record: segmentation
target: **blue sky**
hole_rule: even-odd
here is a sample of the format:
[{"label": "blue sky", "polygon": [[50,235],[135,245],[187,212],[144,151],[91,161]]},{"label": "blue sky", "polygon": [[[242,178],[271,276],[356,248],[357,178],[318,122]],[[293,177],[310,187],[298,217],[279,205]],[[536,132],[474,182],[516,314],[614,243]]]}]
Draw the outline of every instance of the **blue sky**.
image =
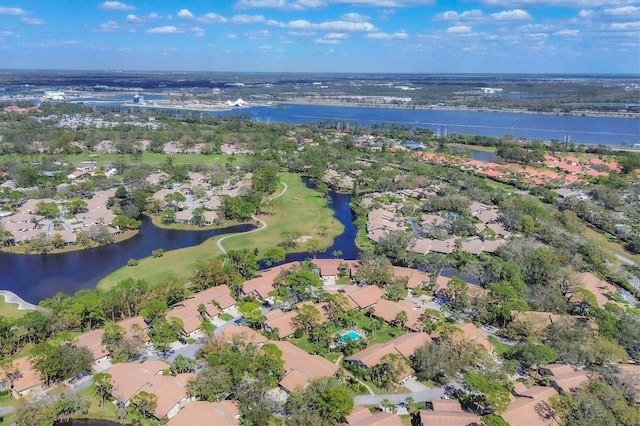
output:
[{"label": "blue sky", "polygon": [[144,1],[2,0],[0,4],[0,68],[212,71],[319,72],[505,73],[640,73],[640,2],[625,0],[222,0]]}]

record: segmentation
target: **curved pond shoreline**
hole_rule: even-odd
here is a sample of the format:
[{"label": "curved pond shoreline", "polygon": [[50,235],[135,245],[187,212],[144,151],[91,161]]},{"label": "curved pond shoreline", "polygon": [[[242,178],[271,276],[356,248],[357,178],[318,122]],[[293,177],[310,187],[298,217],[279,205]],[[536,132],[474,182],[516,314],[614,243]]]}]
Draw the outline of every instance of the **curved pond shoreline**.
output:
[{"label": "curved pond shoreline", "polygon": [[24,301],[34,303],[60,292],[72,294],[81,289],[92,289],[104,276],[126,264],[129,259],[134,258],[138,259],[149,256],[153,250],[160,249],[167,251],[197,245],[212,237],[229,233],[245,232],[255,227],[251,224],[243,224],[220,229],[196,231],[171,230],[155,227],[149,218],[143,218],[139,233],[130,238],[115,244],[82,250],[36,256],[32,255],[0,252],[0,289],[11,291]]},{"label": "curved pond shoreline", "polygon": [[[144,218],[140,231],[137,235],[120,243],[80,251],[36,256],[0,252],[0,289],[11,291],[27,303],[36,303],[59,292],[72,294],[82,289],[93,289],[100,280],[110,273],[123,266],[132,258],[138,259],[150,256],[152,251],[161,248],[166,251],[198,245],[210,238],[218,235],[244,233],[256,228],[253,224],[244,224],[215,230],[201,231],[170,230],[154,226],[149,218]],[[326,205],[333,210],[335,218],[344,225],[343,233],[335,237],[331,246],[323,252],[317,254],[317,258],[332,258],[334,250],[342,251],[341,257],[347,259],[357,259],[359,251],[355,244],[357,230],[354,226],[350,207],[351,195],[333,192],[329,192],[330,202]],[[312,257],[308,252],[288,254],[283,263],[295,260],[302,260]],[[314,187],[308,178],[302,178],[306,185]],[[261,268],[267,267],[261,263]]]}]

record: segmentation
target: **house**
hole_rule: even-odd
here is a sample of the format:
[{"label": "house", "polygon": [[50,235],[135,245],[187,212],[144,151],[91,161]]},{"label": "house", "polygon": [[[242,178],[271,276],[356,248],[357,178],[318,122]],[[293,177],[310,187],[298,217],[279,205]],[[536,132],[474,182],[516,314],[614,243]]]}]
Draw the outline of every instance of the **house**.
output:
[{"label": "house", "polygon": [[[423,332],[416,333],[410,332],[396,338],[386,343],[375,344],[347,358],[346,361],[357,365],[362,368],[367,369],[374,367],[379,364],[386,355],[394,354],[402,356],[407,359],[413,355],[417,349],[431,341],[429,335]],[[404,377],[399,378],[401,382],[413,373],[408,366]]]},{"label": "house", "polygon": [[541,375],[549,377],[552,385],[558,393],[568,393],[573,389],[588,381],[590,377],[590,373],[586,371],[577,371],[569,365],[561,364],[549,364],[539,368],[538,370]]},{"label": "house", "polygon": [[239,425],[239,419],[240,415],[238,402],[226,400],[214,403],[206,401],[193,401],[189,403],[173,417],[168,421],[167,426],[230,426]]},{"label": "house", "polygon": [[371,413],[368,408],[361,406],[354,406],[352,413],[345,417],[345,424],[351,426],[402,426],[402,421],[399,415],[395,413],[383,412]]},{"label": "house", "polygon": [[540,386],[535,386],[528,388],[520,382],[516,382],[516,386],[512,392],[515,398],[511,402],[507,409],[502,413],[501,417],[511,425],[518,426],[556,426],[559,424],[553,416],[553,412],[548,404],[550,398],[558,394],[556,390],[552,387]]},{"label": "house", "polygon": [[299,265],[299,262],[292,262],[287,264],[260,271],[260,274],[253,278],[245,282],[242,286],[242,293],[247,296],[252,296],[262,300],[266,300],[270,297],[269,294],[275,290],[274,282],[279,275],[283,272]]},{"label": "house", "polygon": [[481,330],[476,327],[473,323],[466,323],[455,325],[460,329],[462,333],[460,334],[464,339],[469,340],[479,345],[485,349],[491,354],[494,352],[493,346],[487,339],[483,334]]},{"label": "house", "polygon": [[394,266],[393,269],[394,275],[396,278],[401,277],[405,277],[408,279],[407,286],[410,290],[411,289],[419,288],[430,282],[430,274],[425,272],[414,269]]},{"label": "house", "polygon": [[420,426],[479,426],[483,424],[480,416],[463,411],[458,401],[454,400],[435,400],[431,402],[432,410],[420,410]]},{"label": "house", "polygon": [[342,273],[350,277],[355,273],[355,266],[357,262],[352,260],[334,259],[313,259],[313,263],[318,267],[318,269],[321,278],[337,278]]},{"label": "house", "polygon": [[317,355],[311,355],[287,341],[275,341],[270,343],[274,343],[282,352],[282,358],[284,362],[285,377],[278,383],[283,389],[289,393],[299,387],[304,387],[309,381],[323,377],[332,377],[338,370],[338,366],[323,358]]},{"label": "house", "polygon": [[102,342],[102,337],[104,334],[104,329],[98,329],[80,335],[76,338],[75,343],[76,347],[86,347],[91,353],[93,362],[92,367],[99,371],[102,371],[101,364],[105,364],[104,362],[109,355],[108,351]]},{"label": "house", "polygon": [[109,372],[112,377],[112,388],[111,393],[114,398],[128,406],[135,395],[142,391],[157,395],[157,404],[153,414],[158,419],[165,417],[172,419],[189,401],[186,391],[187,381],[195,375],[191,374],[182,374],[174,377],[162,375],[162,370],[169,368],[169,365],[160,361],[146,361],[142,363],[119,363],[114,365]]},{"label": "house", "polygon": [[294,319],[298,316],[298,310],[305,305],[310,305],[315,307],[318,311],[320,315],[320,323],[324,323],[328,321],[327,307],[328,307],[327,303],[322,303],[314,304],[310,302],[302,302],[296,305],[296,309],[288,312],[284,312],[280,309],[275,309],[264,314],[266,320],[264,324],[266,330],[271,331],[278,330],[278,338],[282,339],[293,335],[297,327],[296,327]]},{"label": "house", "polygon": [[277,330],[278,339],[282,339],[288,337],[294,334],[296,327],[293,323],[293,321],[298,315],[296,311],[294,310],[287,312],[283,312],[280,308],[264,313],[265,320],[264,324],[265,328],[268,332],[273,332]]},{"label": "house", "polygon": [[379,287],[375,285],[370,285],[360,286],[353,284],[337,291],[337,293],[346,296],[349,303],[352,308],[366,309],[367,308],[374,305],[382,298],[383,294]]},{"label": "house", "polygon": [[227,326],[221,331],[220,335],[222,339],[228,342],[235,342],[239,340],[243,341],[244,343],[263,344],[269,340],[266,337],[254,330],[246,326],[240,326],[232,324]]},{"label": "house", "polygon": [[397,302],[393,302],[385,299],[381,299],[374,305],[373,316],[383,319],[389,323],[395,322],[397,317],[400,312],[406,312],[407,318],[403,325],[405,327],[413,331],[421,331],[423,327],[423,323],[419,320],[424,311],[426,310],[411,302],[405,300],[401,300]]},{"label": "house", "polygon": [[584,288],[593,293],[599,306],[601,307],[612,300],[617,290],[615,286],[605,281],[601,280],[590,272],[585,272],[580,275],[580,278],[584,286]]},{"label": "house", "polygon": [[[175,305],[173,310],[169,311],[166,315],[167,320],[171,318],[179,318],[183,323],[183,331],[190,337],[195,337],[204,319],[210,320],[215,318],[221,313],[229,311],[236,303],[235,299],[233,298],[227,285],[221,285],[212,287],[196,294],[182,301]],[[205,307],[201,311],[199,307]]]},{"label": "house", "polygon": [[44,383],[39,374],[33,367],[29,358],[25,356],[15,359],[12,364],[12,368],[9,372],[15,368],[13,372],[17,371],[17,376],[13,382],[13,389],[10,382],[7,378],[7,372],[2,368],[0,368],[0,388],[6,388],[10,389],[14,397],[17,398],[28,395],[32,392],[43,391]]}]

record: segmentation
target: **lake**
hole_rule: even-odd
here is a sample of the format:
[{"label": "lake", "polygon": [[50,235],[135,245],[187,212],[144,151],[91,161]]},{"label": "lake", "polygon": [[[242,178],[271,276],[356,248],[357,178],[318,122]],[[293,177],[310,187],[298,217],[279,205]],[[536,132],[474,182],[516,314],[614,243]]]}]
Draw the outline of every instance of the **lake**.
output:
[{"label": "lake", "polygon": [[566,116],[539,114],[457,111],[442,111],[411,109],[346,107],[307,105],[286,105],[278,108],[262,106],[223,112],[212,112],[211,114],[249,115],[254,121],[300,124],[310,123],[326,120],[345,120],[368,125],[380,123],[391,123],[431,129],[433,132],[467,134],[500,137],[510,134],[517,138],[524,138],[544,140],[558,139],[562,141],[568,136],[571,142],[587,144],[600,144],[619,147],[622,141],[630,145],[640,142],[640,120],[636,119],[597,117]]},{"label": "lake", "polygon": [[[150,256],[153,250],[161,248],[166,251],[197,245],[214,236],[229,233],[244,232],[254,228],[254,225],[240,225],[219,230],[199,231],[183,231],[166,229],[155,227],[148,218],[144,218],[139,232],[136,236],[119,243],[96,248],[65,253],[41,255],[29,255],[0,252],[0,289],[12,291],[26,301],[37,304],[41,300],[61,292],[72,294],[82,289],[92,289],[105,276],[126,264],[129,259],[134,258],[138,259]],[[344,233],[335,238],[333,243],[326,252],[316,254],[321,258],[331,258],[333,250],[341,250],[343,259],[357,259],[358,250],[355,244],[357,230],[353,224],[352,215],[349,205],[352,195],[329,192],[329,207],[334,210],[334,215],[345,227]],[[286,262],[305,259],[310,257],[309,253],[295,253],[287,255]],[[308,179],[304,179],[307,186],[311,185]]]}]

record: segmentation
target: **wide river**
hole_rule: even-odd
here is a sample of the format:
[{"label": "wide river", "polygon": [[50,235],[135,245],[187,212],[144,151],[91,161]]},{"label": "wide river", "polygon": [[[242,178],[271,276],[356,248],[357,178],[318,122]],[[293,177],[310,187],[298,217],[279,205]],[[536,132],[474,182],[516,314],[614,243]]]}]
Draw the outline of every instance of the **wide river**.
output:
[{"label": "wide river", "polygon": [[640,143],[640,119],[597,117],[569,116],[542,114],[428,110],[410,109],[369,108],[305,105],[285,105],[279,108],[262,106],[211,114],[249,115],[255,121],[299,124],[310,123],[326,120],[345,120],[368,125],[380,123],[390,123],[430,129],[435,132],[465,134],[499,137],[509,134],[518,137],[548,141],[554,139],[562,141],[566,138],[575,143],[598,144],[620,147],[623,142],[630,146]]},{"label": "wide river", "polygon": [[[149,219],[144,219],[140,231],[136,236],[119,243],[91,249],[58,254],[36,255],[25,255],[0,252],[0,290],[10,290],[27,302],[36,303],[59,292],[72,294],[79,290],[94,288],[98,281],[115,270],[125,265],[130,258],[138,259],[149,256],[153,250],[161,248],[167,251],[197,245],[213,236],[228,233],[242,232],[253,229],[254,225],[239,225],[231,228],[209,231],[183,231],[162,229],[154,226]],[[356,230],[349,205],[351,199],[351,195],[329,192],[330,200],[328,206],[334,211],[334,215],[345,227],[344,233],[335,238],[333,244],[323,253],[316,254],[322,258],[331,258],[334,250],[341,250],[345,259],[357,259],[358,251],[355,245]],[[286,261],[301,260],[309,257],[309,253],[296,253],[288,255]]]}]

